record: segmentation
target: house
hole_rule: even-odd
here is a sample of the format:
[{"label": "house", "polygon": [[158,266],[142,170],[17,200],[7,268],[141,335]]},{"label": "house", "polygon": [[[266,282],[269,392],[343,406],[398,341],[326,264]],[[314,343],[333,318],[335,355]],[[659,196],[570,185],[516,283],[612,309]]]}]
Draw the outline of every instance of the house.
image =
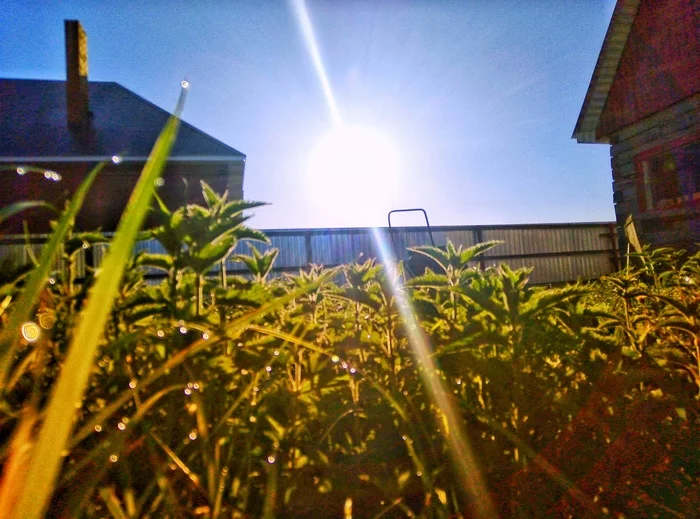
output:
[{"label": "house", "polygon": [[[65,24],[67,81],[19,79],[0,79],[0,170],[3,186],[0,190],[0,208],[18,200],[45,200],[61,207],[91,169],[102,160],[109,164],[98,176],[78,218],[77,225],[82,230],[98,228],[107,231],[114,230],[151,149],[170,114],[117,83],[87,81],[87,39],[79,22],[66,20]],[[228,189],[231,198],[242,198],[245,155],[183,121],[173,148],[158,193],[171,207],[190,202],[201,202],[200,180],[204,180],[219,192]],[[50,212],[42,210],[33,210],[5,223],[0,230],[8,234],[22,231],[22,220],[27,220],[32,233],[47,232]]]},{"label": "house", "polygon": [[697,0],[618,0],[573,134],[578,143],[605,143],[611,145],[611,157],[615,211],[620,237],[627,218],[631,216],[640,242],[656,246],[669,246],[697,250],[700,239],[700,7]]}]

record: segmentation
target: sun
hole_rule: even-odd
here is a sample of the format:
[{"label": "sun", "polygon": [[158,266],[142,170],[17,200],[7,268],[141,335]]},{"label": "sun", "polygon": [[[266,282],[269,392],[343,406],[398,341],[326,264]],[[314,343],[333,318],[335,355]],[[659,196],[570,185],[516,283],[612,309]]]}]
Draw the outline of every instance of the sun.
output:
[{"label": "sun", "polygon": [[378,225],[377,214],[386,217],[387,212],[393,208],[391,204],[400,189],[400,155],[398,149],[386,135],[372,127],[339,125],[320,139],[312,151],[309,159],[305,186],[310,202],[316,210],[323,211],[328,225]]}]

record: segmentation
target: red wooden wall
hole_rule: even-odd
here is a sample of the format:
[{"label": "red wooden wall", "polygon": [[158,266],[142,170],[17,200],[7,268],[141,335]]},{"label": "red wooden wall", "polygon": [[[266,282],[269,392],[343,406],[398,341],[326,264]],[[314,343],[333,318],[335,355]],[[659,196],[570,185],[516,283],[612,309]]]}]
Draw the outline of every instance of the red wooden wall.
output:
[{"label": "red wooden wall", "polygon": [[599,137],[606,136],[628,125],[639,121],[658,111],[668,107],[700,90],[700,2],[696,0],[643,0],[633,25],[597,131]]}]

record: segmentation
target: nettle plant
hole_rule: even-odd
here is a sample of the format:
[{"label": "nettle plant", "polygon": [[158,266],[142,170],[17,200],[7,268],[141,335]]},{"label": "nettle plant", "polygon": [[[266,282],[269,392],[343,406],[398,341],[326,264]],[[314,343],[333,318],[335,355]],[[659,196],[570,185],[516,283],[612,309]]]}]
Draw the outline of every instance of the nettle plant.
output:
[{"label": "nettle plant", "polygon": [[[590,282],[551,288],[531,286],[528,269],[478,268],[477,257],[499,244],[492,242],[469,247],[416,247],[431,266],[407,280],[401,266],[387,267],[373,259],[330,270],[315,264],[297,274],[271,275],[279,250],[257,248],[267,237],[247,226],[244,212],[261,204],[231,200],[202,184],[204,204],[170,209],[153,196],[153,186],[178,126],[176,117],[169,122],[129,206],[100,269],[79,281],[72,266],[80,248],[108,240],[98,233],[80,233],[72,224],[97,170],[90,175],[56,223],[54,233],[29,271],[17,274],[0,288],[1,461],[0,512],[1,517],[204,517],[602,517],[689,517],[698,510],[700,357],[698,339],[700,258],[668,250],[644,250],[627,270]],[[131,254],[138,238],[156,239],[164,252]],[[150,206],[162,222],[142,232],[141,222]],[[232,275],[225,266],[235,260],[248,274]],[[2,215],[28,208],[30,204],[6,209]]]}]

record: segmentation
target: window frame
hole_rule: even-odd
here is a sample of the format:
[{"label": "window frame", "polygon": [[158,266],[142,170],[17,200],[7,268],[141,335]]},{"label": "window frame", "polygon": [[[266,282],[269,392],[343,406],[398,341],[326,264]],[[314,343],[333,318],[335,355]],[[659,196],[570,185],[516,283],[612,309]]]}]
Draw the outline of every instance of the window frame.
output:
[{"label": "window frame", "polygon": [[656,157],[671,153],[675,150],[697,143],[700,145],[700,133],[694,133],[692,134],[677,138],[663,144],[658,145],[639,153],[634,156],[634,162],[636,175],[638,210],[643,214],[663,212],[696,205],[700,205],[700,198],[697,190],[691,200],[683,200],[682,197],[678,197],[676,203],[661,207],[655,206],[649,208],[647,202],[650,197],[653,202],[653,195],[650,193],[651,185],[644,177],[649,174],[645,171],[645,163]]}]

